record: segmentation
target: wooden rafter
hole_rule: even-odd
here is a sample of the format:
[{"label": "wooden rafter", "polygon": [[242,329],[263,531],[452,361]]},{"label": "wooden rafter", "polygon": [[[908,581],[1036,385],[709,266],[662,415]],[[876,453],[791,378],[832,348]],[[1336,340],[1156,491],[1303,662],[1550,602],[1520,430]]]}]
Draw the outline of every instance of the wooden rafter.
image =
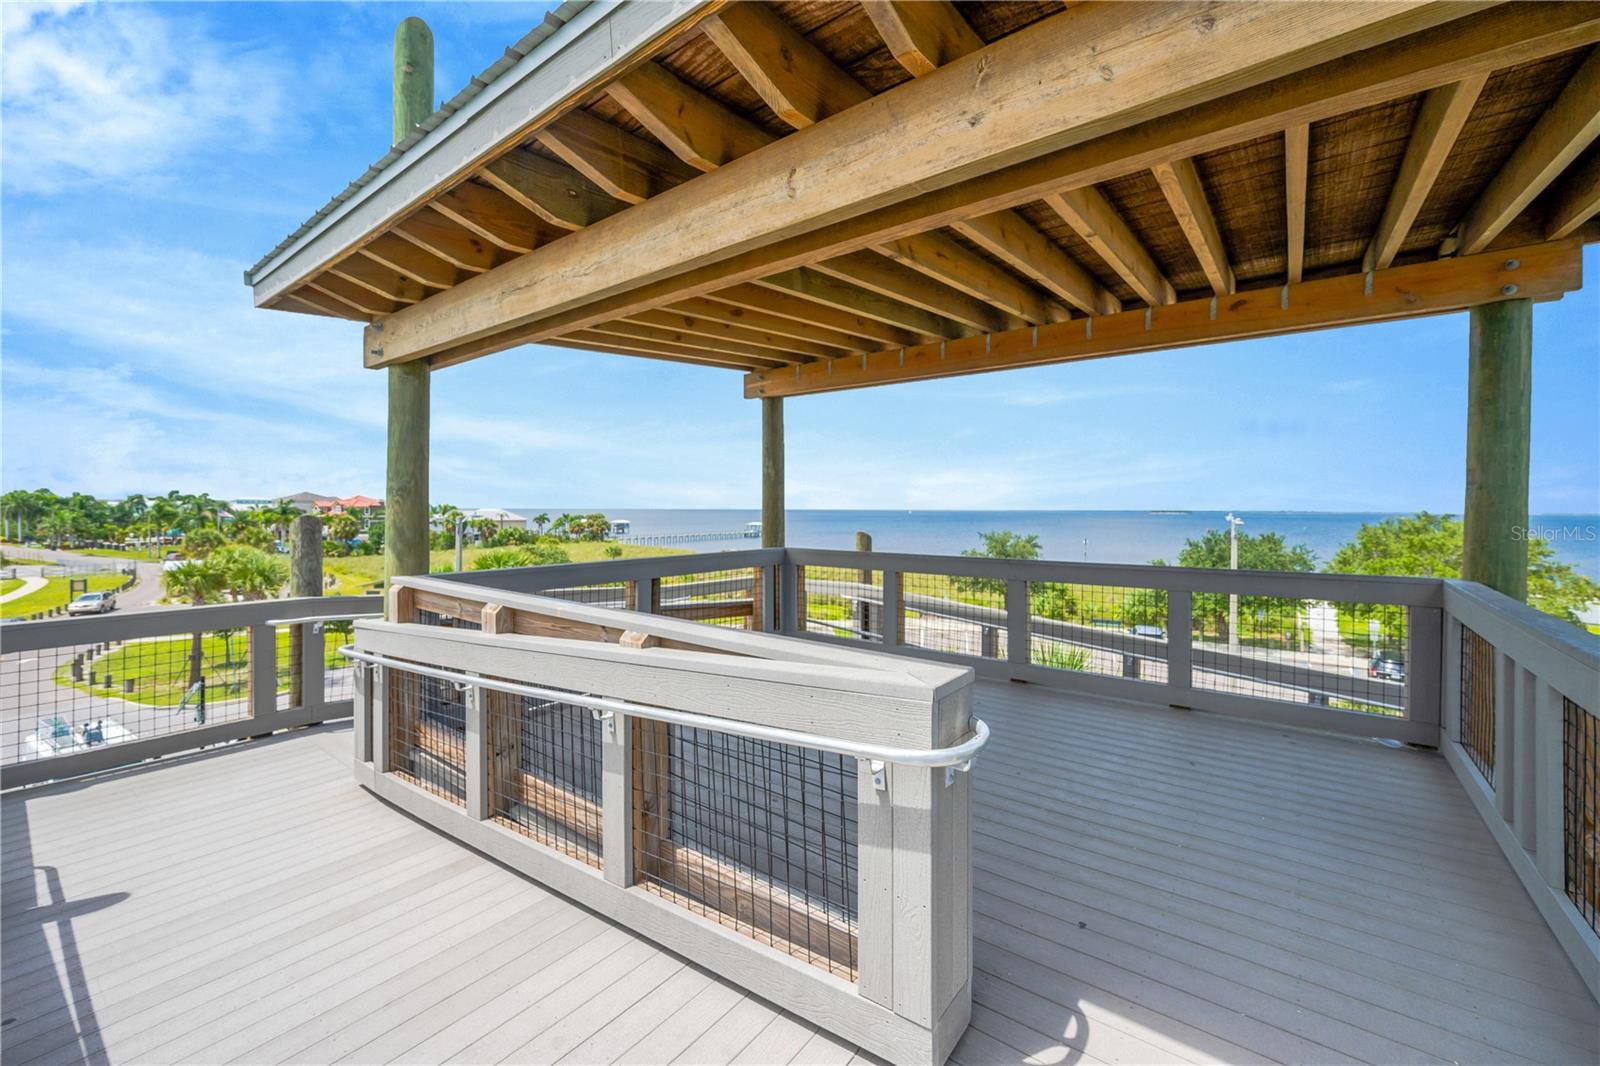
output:
[{"label": "wooden rafter", "polygon": [[630,204],[638,204],[694,176],[696,171],[686,166],[675,156],[658,145],[582,111],[573,111],[556,120],[534,135],[537,141],[611,196]]},{"label": "wooden rafter", "polygon": [[870,93],[766,5],[757,3],[733,3],[724,7],[701,23],[706,34],[777,116],[795,128],[803,128],[867,99]]},{"label": "wooden rafter", "polygon": [[492,188],[467,181],[437,197],[433,205],[439,212],[469,231],[514,254],[525,254],[545,242],[543,229],[537,217],[508,197]]},{"label": "wooden rafter", "polygon": [[1225,247],[1193,158],[1181,158],[1157,164],[1152,170],[1181,228],[1215,293],[1219,296],[1234,293],[1236,286],[1235,278],[1227,256]]},{"label": "wooden rafter", "polygon": [[1011,328],[1021,323],[1017,318],[985,302],[958,291],[918,271],[907,268],[879,254],[864,251],[851,253],[813,264],[816,271],[956,322],[974,331],[992,331]]},{"label": "wooden rafter", "polygon": [[465,271],[482,274],[502,260],[498,247],[475,233],[465,230],[453,221],[431,207],[424,207],[392,227],[392,232]]},{"label": "wooden rafter", "polygon": [[1471,255],[1484,249],[1541,192],[1550,185],[1571,162],[1600,135],[1600,49],[1593,49],[1554,103],[1550,105],[1461,221],[1455,243],[1456,254]]},{"label": "wooden rafter", "polygon": [[[1083,188],[1048,194],[1043,201],[1098,254],[1134,291],[1147,305],[1165,305],[1177,299],[1173,287],[1145,248],[1106,197],[1091,185]],[[1120,310],[1120,304],[1107,310]]]},{"label": "wooden rafter", "polygon": [[[599,324],[592,328],[591,333],[612,335],[653,344],[677,345],[688,349],[713,351],[766,362],[773,365],[789,365],[810,360],[809,357],[773,350],[759,345],[749,344],[722,336],[713,336],[676,328],[671,324],[663,326],[652,325],[630,319]],[[657,311],[644,313],[661,322],[668,313]]]},{"label": "wooden rafter", "polygon": [[700,90],[684,82],[658,63],[648,62],[638,67],[607,88],[608,94],[684,162],[702,171],[711,171],[772,142],[773,136]]},{"label": "wooden rafter", "polygon": [[1303,277],[1305,255],[1306,223],[1309,171],[1310,126],[1304,123],[1297,123],[1286,128],[1284,135],[1285,161],[1286,267],[1286,276],[1288,284],[1298,284]]},{"label": "wooden rafter", "polygon": [[815,346],[831,355],[866,350],[877,346],[865,338],[809,322],[800,321],[756,307],[744,306],[711,297],[694,297],[668,306],[668,310],[756,330],[777,337],[788,338]]},{"label": "wooden rafter", "polygon": [[1553,191],[1551,204],[1546,219],[1546,239],[1556,239],[1568,237],[1580,226],[1600,212],[1600,151],[1596,151],[1569,171]]},{"label": "wooden rafter", "polygon": [[1005,269],[939,232],[904,237],[878,248],[882,254],[970,296],[1030,323],[1064,320],[1071,317],[1070,308],[1054,299],[1042,297],[1038,291]]},{"label": "wooden rafter", "polygon": [[567,165],[526,149],[514,149],[485,167],[480,176],[507,197],[550,224],[566,230],[580,229],[618,212],[628,206],[622,201],[609,195]]},{"label": "wooden rafter", "polygon": [[699,351],[690,352],[676,351],[627,342],[620,338],[583,331],[577,331],[542,343],[611,355],[621,354],[647,357],[667,361],[699,366],[750,371],[754,368],[753,362],[737,357]]},{"label": "wooden rafter", "polygon": [[348,281],[401,304],[416,303],[428,295],[428,290],[415,280],[360,254],[355,254],[330,268],[330,272]]},{"label": "wooden rafter", "polygon": [[1033,281],[1041,287],[1088,314],[1101,314],[1120,308],[1120,301],[1048,237],[1014,211],[1006,210],[953,223],[952,228]]},{"label": "wooden rafter", "polygon": [[562,339],[609,351],[626,351],[634,354],[675,356],[684,361],[697,362],[708,365],[774,368],[787,365],[784,361],[723,352],[695,342],[685,343],[660,340],[639,335],[641,330],[626,333],[615,323],[608,323],[594,329],[573,332]]},{"label": "wooden rafter", "polygon": [[[874,108],[856,108],[774,144],[758,157],[697,179],[693,202],[645,203],[614,218],[603,244],[635,249],[628,259],[607,258],[582,231],[509,265],[488,283],[470,280],[427,301],[441,304],[424,319],[402,310],[385,323],[386,335],[366,338],[369,366],[427,357],[444,366],[527,342],[563,335],[590,322],[786,272],[815,260],[1037,199],[1049,192],[1095,184],[1179,157],[1207,152],[1456,81],[1473,73],[1530,62],[1600,40],[1600,12],[1594,5],[1556,4],[1511,8],[1427,10],[1427,18],[1454,20],[1417,31],[1420,16],[1393,16],[1394,9],[1367,6],[1249,7],[1253,32],[1234,33],[1233,21],[1245,8],[1224,8],[1207,39],[1175,50],[1172,35],[1153,33],[1148,8],[1111,13],[1092,5],[1071,10],[1128,23],[1099,31],[1121,48],[1121,82],[1156,69],[1170,81],[1159,105],[1140,95],[1145,121],[888,204],[844,214],[871,203],[886,175],[902,190],[920,180],[927,160],[906,154],[868,179],[829,147],[837,139],[856,148],[874,136],[914,137],[912,129],[879,130]],[[996,58],[1034,47],[1033,30],[1071,66],[1077,55],[1054,19],[1000,40],[963,64],[987,61],[991,83],[1007,67]],[[1226,94],[1177,88],[1227,67],[1236,86],[1251,62],[1298,68]],[[920,113],[921,99],[904,95],[925,86],[942,91],[961,79],[933,78],[900,85],[896,122]],[[987,117],[980,139],[989,154],[1010,137],[1009,117],[1000,112]],[[803,207],[769,218],[752,205],[778,203],[803,175]],[[1081,127],[1102,106],[1075,81],[1071,127]],[[938,143],[938,168],[967,157],[959,127]],[[1038,113],[1029,112],[1025,134],[1035,146],[1047,143]],[[738,219],[744,251],[729,255],[729,219]],[[1297,25],[1267,34],[1264,24],[1283,15]],[[1032,98],[1038,98],[1043,68],[1029,65]],[[1336,36],[1342,51],[1317,51]],[[646,261],[655,277],[634,280]],[[829,224],[805,228],[824,211]],[[1308,46],[1321,66],[1300,58]],[[1141,50],[1159,36],[1161,47]]]},{"label": "wooden rafter", "polygon": [[948,0],[865,0],[863,7],[894,58],[912,75],[921,77],[943,65],[983,47],[983,42]]},{"label": "wooden rafter", "polygon": [[1508,287],[1519,297],[1550,300],[1581,286],[1582,252],[1579,242],[1571,240],[1470,257],[1427,261],[1377,272],[1371,276],[1352,274],[1235,294],[1226,302],[1207,298],[997,334],[846,358],[747,377],[744,390],[748,397],[795,395],[1009,368],[1105,357],[1453,311],[1506,298]]},{"label": "wooden rafter", "polygon": [[669,307],[639,312],[628,321],[740,345],[738,350],[769,351],[786,357],[797,356],[816,358],[834,357],[844,353],[844,349],[822,345],[740,324],[731,323],[719,315],[714,316]]},{"label": "wooden rafter", "polygon": [[458,280],[458,268],[453,264],[412,242],[386,232],[359,249],[361,254],[421,284],[440,289],[452,287]]},{"label": "wooden rafter", "polygon": [[1398,253],[1461,131],[1489,76],[1486,70],[1456,82],[1430,90],[1425,97],[1412,129],[1405,153],[1377,229],[1364,257],[1363,270],[1386,269]]},{"label": "wooden rafter", "polygon": [[347,319],[370,321],[373,316],[355,309],[348,304],[332,297],[308,284],[281,298],[285,301],[296,300],[312,313]]},{"label": "wooden rafter", "polygon": [[711,292],[707,298],[741,309],[770,314],[806,327],[834,330],[859,342],[853,346],[860,349],[914,344],[928,337],[886,323],[861,313],[810,299],[791,290],[783,290],[746,283]]},{"label": "wooden rafter", "polygon": [[789,294],[913,333],[923,338],[953,337],[972,335],[972,327],[960,325],[924,309],[809,268],[796,268],[754,280],[756,287],[764,287],[782,294]]},{"label": "wooden rafter", "polygon": [[391,313],[403,306],[398,301],[382,296],[332,273],[326,272],[308,284],[322,294],[363,315],[378,316]]}]

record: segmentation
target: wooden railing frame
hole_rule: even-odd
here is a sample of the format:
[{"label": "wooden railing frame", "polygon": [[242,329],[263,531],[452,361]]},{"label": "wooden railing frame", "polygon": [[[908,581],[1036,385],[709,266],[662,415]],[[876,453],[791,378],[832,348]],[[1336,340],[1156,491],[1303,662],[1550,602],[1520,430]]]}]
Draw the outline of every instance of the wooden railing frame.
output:
[{"label": "wooden railing frame", "polygon": [[[323,684],[325,675],[321,654],[303,656],[302,704],[279,709],[276,689],[277,631],[267,621],[375,611],[377,598],[349,596],[268,600],[209,606],[120,612],[98,616],[10,624],[0,636],[5,654],[240,628],[248,630],[251,670],[250,717],[188,728],[173,733],[104,746],[94,750],[25,761],[0,767],[0,787],[11,788],[95,773],[227,741],[348,717],[352,712],[353,700],[326,701]],[[304,646],[321,649],[321,640],[307,639]]]}]

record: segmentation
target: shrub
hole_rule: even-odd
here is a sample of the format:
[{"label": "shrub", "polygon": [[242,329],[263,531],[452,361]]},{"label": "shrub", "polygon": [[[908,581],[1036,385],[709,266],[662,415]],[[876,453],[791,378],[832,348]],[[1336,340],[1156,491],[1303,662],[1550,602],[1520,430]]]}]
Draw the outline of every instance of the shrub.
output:
[{"label": "shrub", "polygon": [[606,557],[614,559],[621,558],[624,553],[623,547],[619,544],[611,544],[606,546],[605,551]]},{"label": "shrub", "polygon": [[1089,654],[1086,649],[1065,645],[1056,641],[1043,640],[1034,642],[1035,664],[1057,669],[1083,672],[1089,669]]},{"label": "shrub", "polygon": [[528,552],[517,548],[493,548],[479,553],[472,561],[472,568],[478,570],[504,569],[531,565]]}]

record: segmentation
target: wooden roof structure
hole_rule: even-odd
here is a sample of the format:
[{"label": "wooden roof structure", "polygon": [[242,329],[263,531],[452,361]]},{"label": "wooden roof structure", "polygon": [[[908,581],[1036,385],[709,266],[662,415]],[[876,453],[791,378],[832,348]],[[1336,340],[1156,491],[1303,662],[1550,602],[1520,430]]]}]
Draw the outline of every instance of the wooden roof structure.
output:
[{"label": "wooden roof structure", "polygon": [[790,395],[1451,311],[1502,298],[1552,299],[1581,286],[1581,243],[1600,239],[1600,3],[1113,3],[794,0],[564,4],[554,27],[460,106],[246,274],[259,306],[365,321],[366,366],[425,360],[437,369],[530,342],[736,369],[749,397]]}]

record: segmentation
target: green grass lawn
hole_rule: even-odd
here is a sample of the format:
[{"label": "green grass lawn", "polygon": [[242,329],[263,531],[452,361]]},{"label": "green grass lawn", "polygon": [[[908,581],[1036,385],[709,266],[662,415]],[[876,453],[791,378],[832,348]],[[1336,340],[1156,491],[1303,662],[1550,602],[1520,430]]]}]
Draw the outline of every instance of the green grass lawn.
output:
[{"label": "green grass lawn", "polygon": [[[95,691],[145,705],[177,707],[190,687],[193,640],[187,636],[130,642],[117,647],[85,664],[82,681],[74,679],[70,660],[56,670],[55,683],[87,692]],[[205,634],[201,641],[201,674],[205,680],[208,701],[240,699],[249,693],[249,648],[247,631],[241,628],[228,636],[217,633]],[[279,629],[277,636],[277,692],[288,691],[291,668],[289,629]],[[324,666],[335,667],[346,664],[336,649],[349,641],[349,634],[327,631],[324,636]],[[92,688],[87,677],[92,670],[100,680],[109,674],[113,683]],[[126,691],[125,684],[132,678],[132,692]]]},{"label": "green grass lawn", "polygon": [[[336,584],[327,591],[331,595],[362,595],[375,590],[382,584],[383,560],[381,555],[333,557],[324,559],[324,573],[334,577]],[[607,542],[576,542],[560,545],[572,562],[606,561]],[[629,559],[687,554],[684,549],[638,545],[622,545],[623,553],[620,558]],[[454,550],[430,551],[430,568],[433,573],[449,572],[453,569]],[[465,567],[470,570],[474,559],[489,548],[467,548],[464,552]]]},{"label": "green grass lawn", "polygon": [[25,583],[24,579],[18,578],[6,578],[0,580],[0,596],[4,596]]},{"label": "green grass lawn", "polygon": [[[71,579],[67,577],[48,578],[45,587],[27,595],[0,605],[0,617],[25,617],[31,614],[65,606],[71,597]],[[88,592],[113,591],[119,588],[126,579],[122,574],[93,574],[87,576]]]}]

